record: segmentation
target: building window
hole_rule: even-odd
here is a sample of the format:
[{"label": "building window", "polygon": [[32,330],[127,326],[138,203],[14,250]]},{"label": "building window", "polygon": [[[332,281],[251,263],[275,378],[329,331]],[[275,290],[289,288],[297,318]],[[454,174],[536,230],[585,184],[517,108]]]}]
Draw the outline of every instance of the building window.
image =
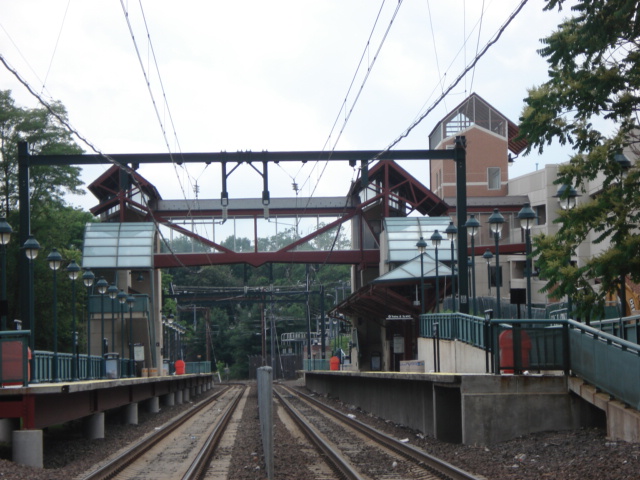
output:
[{"label": "building window", "polygon": [[546,207],[545,205],[542,205],[534,207],[537,217],[537,225],[542,225],[546,224]]},{"label": "building window", "polygon": [[499,190],[501,187],[501,167],[489,167],[487,173],[488,171],[488,190]]}]

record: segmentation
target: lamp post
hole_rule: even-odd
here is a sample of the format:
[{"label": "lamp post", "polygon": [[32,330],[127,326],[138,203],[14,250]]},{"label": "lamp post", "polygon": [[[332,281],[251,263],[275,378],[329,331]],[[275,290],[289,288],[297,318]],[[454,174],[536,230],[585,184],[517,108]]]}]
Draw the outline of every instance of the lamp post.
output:
[{"label": "lamp post", "polygon": [[476,311],[477,295],[476,283],[475,270],[475,247],[474,243],[475,239],[480,227],[480,222],[476,219],[474,214],[471,214],[469,218],[465,224],[467,231],[471,238],[471,262],[472,280],[471,285],[472,293],[473,309],[474,315]]},{"label": "lamp post", "polygon": [[439,313],[439,280],[438,257],[438,248],[443,238],[436,228],[430,239],[435,248],[435,256],[436,278],[436,313]]},{"label": "lamp post", "polygon": [[34,302],[34,295],[33,262],[37,257],[40,246],[39,244],[33,235],[29,235],[23,246],[26,255],[29,261],[29,270],[28,274],[29,278],[29,303],[28,314],[30,334],[30,346],[32,354],[31,367],[31,374],[33,379],[31,383],[38,383],[37,374],[35,367],[35,329]]},{"label": "lamp post", "polygon": [[426,248],[427,244],[422,235],[416,245],[418,249],[420,256],[420,280],[421,302],[421,314],[425,314],[424,289],[424,283],[423,260],[423,255]]},{"label": "lamp post", "polygon": [[486,261],[487,268],[488,290],[488,294],[491,295],[491,282],[490,267],[490,263],[493,258],[493,256],[492,252],[488,249],[486,249],[485,253],[484,251],[483,257]]},{"label": "lamp post", "polygon": [[91,322],[90,299],[90,295],[91,289],[94,283],[95,276],[91,270],[86,270],[83,274],[83,283],[87,290],[87,359],[86,379],[92,379],[91,370]]},{"label": "lamp post", "polygon": [[[171,364],[173,361],[173,349],[175,349],[175,343],[174,328],[173,324],[175,318],[173,314],[169,314],[167,319],[169,327],[169,333],[168,337],[169,343],[169,363]],[[173,341],[172,343],[172,336],[174,336]]]},{"label": "lamp post", "polygon": [[76,328],[76,284],[75,280],[79,277],[80,267],[73,259],[67,267],[68,276],[72,283],[72,353],[73,357],[72,364],[72,380],[76,382],[79,378],[79,371],[78,342],[78,334]]},{"label": "lamp post", "polygon": [[133,328],[132,315],[133,309],[135,302],[135,297],[129,295],[126,300],[129,307],[130,318],[129,321],[129,359],[130,377],[135,377],[135,367],[133,335]]},{"label": "lamp post", "polygon": [[[120,303],[121,329],[121,347],[120,360],[119,364],[121,365],[124,360],[124,343],[125,345],[124,338],[124,305],[126,302],[128,295],[121,289],[117,295],[118,302]],[[122,367],[121,369],[121,376],[125,376]]]},{"label": "lamp post", "polygon": [[526,266],[525,264],[527,283],[527,315],[530,320],[532,317],[531,286],[532,263],[531,258],[531,238],[530,231],[537,216],[531,207],[529,203],[525,203],[523,207],[520,211],[517,216],[521,223],[521,228],[525,230]]},{"label": "lamp post", "polygon": [[53,248],[47,258],[48,264],[53,273],[53,332],[54,352],[52,373],[53,381],[58,382],[60,381],[58,363],[58,347],[57,328],[58,324],[57,307],[57,271],[60,267],[62,263],[62,257],[55,247]]},{"label": "lamp post", "polygon": [[457,311],[456,300],[456,290],[455,267],[454,248],[454,244],[457,236],[458,230],[455,226],[451,220],[451,222],[444,232],[447,234],[447,238],[450,240],[451,254],[451,262],[452,276],[451,274],[452,282],[452,287],[453,309],[455,311]]},{"label": "lamp post", "polygon": [[495,242],[496,274],[496,284],[497,318],[502,318],[500,296],[500,289],[501,279],[499,263],[499,241],[502,228],[504,222],[504,218],[500,213],[497,207],[489,218],[488,221],[490,225],[490,229],[494,236]]},{"label": "lamp post", "polygon": [[106,366],[104,356],[104,295],[107,291],[109,286],[108,282],[102,276],[96,284],[101,301],[101,326],[100,347],[101,367],[100,378],[106,378]]},{"label": "lamp post", "polygon": [[111,340],[110,351],[114,351],[115,347],[115,301],[117,297],[119,290],[115,284],[111,284],[107,290],[108,295],[111,300],[111,311],[112,315],[111,322]]},{"label": "lamp post", "polygon": [[8,310],[6,286],[6,247],[10,240],[12,232],[13,231],[10,225],[6,221],[5,217],[0,217],[0,243],[2,247],[2,258],[1,263],[2,273],[1,296],[0,313],[1,311],[1,321],[0,325],[2,331],[7,330],[7,314]]},{"label": "lamp post", "polygon": [[[631,161],[621,152],[614,155],[614,159],[620,169],[620,177],[621,198],[623,197],[622,190],[625,180],[628,176],[632,165]],[[627,304],[626,295],[626,274],[620,274],[620,288],[619,292],[621,312],[620,313],[620,318],[625,317],[626,315]],[[621,332],[622,338],[626,340],[626,330],[622,327]]]},{"label": "lamp post", "polygon": [[[558,190],[555,196],[553,197],[557,197],[558,204],[562,210],[570,210],[576,207],[578,194],[576,189],[569,185],[563,184]],[[567,317],[570,318],[572,313],[572,303],[571,296],[569,293],[567,296]],[[589,320],[587,320],[587,324],[589,324]]]}]

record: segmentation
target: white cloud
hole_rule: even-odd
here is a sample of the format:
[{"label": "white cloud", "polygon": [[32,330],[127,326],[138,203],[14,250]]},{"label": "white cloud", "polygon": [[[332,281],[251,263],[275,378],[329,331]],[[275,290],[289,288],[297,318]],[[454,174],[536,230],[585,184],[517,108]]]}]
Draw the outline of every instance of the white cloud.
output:
[{"label": "white cloud", "polygon": [[[142,3],[181,151],[292,150],[318,150],[323,147],[339,112],[381,4],[368,0],[260,1],[212,2],[192,0],[178,3],[158,0]],[[72,124],[105,153],[166,152],[166,146],[120,4],[112,1],[6,0],[0,3],[0,49],[3,55],[39,92],[47,72],[46,92],[66,105]],[[460,73],[515,8],[520,0],[494,0],[490,2],[428,2],[415,2],[404,2],[336,148],[341,149],[382,149],[392,142]],[[518,120],[527,88],[546,79],[546,63],[537,56],[538,39],[550,33],[565,13],[542,12],[542,3],[528,3],[501,39],[480,62],[471,80],[471,74],[398,148],[427,148],[427,136],[437,121],[473,89],[513,121]],[[129,18],[171,148],[178,150],[138,4],[128,1]],[[291,196],[292,176],[311,193],[322,166],[289,164],[271,168],[271,196]],[[193,196],[183,169],[178,168],[183,187],[177,185],[174,167],[142,167],[141,172],[168,198],[181,198],[184,193]],[[346,105],[350,109],[397,4],[387,1]],[[350,167],[332,162],[320,180],[316,195],[344,195],[354,174]],[[261,194],[262,184],[259,175],[244,166],[230,178],[229,194],[243,197]],[[206,187],[199,194],[217,198],[221,188],[217,166],[188,165],[188,174]],[[37,103],[7,70],[1,70],[0,89],[12,89],[18,103],[32,108]],[[511,173],[533,171],[536,164],[566,160],[556,153],[553,158],[519,159]],[[409,163],[405,167],[425,183],[424,165]],[[342,111],[328,146],[333,147],[347,113]],[[86,168],[85,182],[93,181],[97,172]],[[480,25],[480,5],[486,8]],[[445,76],[443,86],[439,85],[439,73]],[[67,3],[70,7],[61,29]],[[93,204],[90,195],[83,205]]]}]

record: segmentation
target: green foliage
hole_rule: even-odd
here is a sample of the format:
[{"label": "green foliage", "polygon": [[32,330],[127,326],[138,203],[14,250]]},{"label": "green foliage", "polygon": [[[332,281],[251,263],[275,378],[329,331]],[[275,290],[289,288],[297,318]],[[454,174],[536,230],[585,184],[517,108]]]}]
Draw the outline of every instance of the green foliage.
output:
[{"label": "green foliage", "polygon": [[[92,214],[67,206],[62,196],[67,193],[82,194],[79,167],[63,166],[32,166],[30,173],[31,232],[41,244],[41,251],[33,265],[36,320],[36,348],[53,350],[53,274],[45,259],[54,247],[59,250],[64,260],[62,267],[56,274],[58,317],[58,345],[60,351],[72,351],[72,320],[75,312],[77,325],[81,332],[80,341],[82,346],[85,339],[82,335],[84,297],[86,292],[80,280],[76,280],[76,303],[72,302],[73,289],[65,268],[72,259],[80,263],[85,224],[94,220]],[[27,109],[16,106],[9,90],[0,91],[0,186],[1,210],[14,230],[11,241],[7,247],[7,265],[8,323],[11,328],[13,319],[23,318],[25,312],[19,313],[20,288],[28,288],[18,284],[19,258],[25,254],[19,246],[18,173],[18,141],[28,141],[31,154],[82,154],[82,149],[74,143],[71,136],[58,122],[52,114],[43,108]],[[66,109],[59,103],[54,103],[52,107],[59,116],[66,118]]]},{"label": "green foliage", "polygon": [[[249,356],[260,355],[262,351],[261,318],[270,319],[272,314],[275,318],[278,340],[283,333],[307,331],[307,311],[304,297],[300,296],[300,302],[282,303],[271,303],[267,294],[263,303],[247,303],[236,297],[199,302],[198,305],[209,308],[210,319],[206,317],[206,308],[196,310],[195,328],[188,336],[189,360],[195,360],[199,354],[204,359],[208,348],[213,362],[229,366],[230,378],[249,378]],[[189,287],[260,287],[284,290],[294,288],[303,289],[306,284],[307,270],[306,265],[294,264],[269,264],[256,268],[246,265],[217,265],[194,269],[184,268],[167,270],[175,285]],[[315,292],[310,299],[310,311],[315,332],[315,320],[320,312],[319,285],[324,285],[327,293],[324,308],[325,312],[334,305],[336,295],[342,299],[345,293],[336,291],[332,287],[342,285],[350,278],[350,267],[346,265],[313,265],[308,268],[311,288]],[[276,235],[258,240],[261,251],[276,251],[299,239],[294,229],[288,229]],[[335,231],[325,232],[320,240],[311,242],[302,247],[309,249],[330,249],[335,240],[337,249],[349,244],[343,234],[335,238]],[[249,238],[228,237],[221,245],[238,252],[254,251]],[[178,309],[181,319],[192,327],[193,311],[185,306],[183,310]],[[205,323],[209,322],[210,330],[210,345],[206,345],[207,337]],[[183,304],[193,304],[193,300],[185,300]],[[185,243],[179,239],[176,248]],[[171,249],[177,251],[172,241]],[[163,291],[169,286],[163,283]]]},{"label": "green foliage", "polygon": [[[547,283],[545,290],[558,296],[570,295],[580,314],[586,317],[593,311],[597,314],[603,311],[606,294],[617,291],[621,276],[628,276],[635,282],[640,281],[639,243],[637,226],[640,222],[640,172],[634,167],[623,181],[621,167],[615,160],[615,155],[623,151],[638,155],[638,121],[640,77],[638,43],[640,35],[637,19],[640,2],[624,0],[581,0],[573,7],[574,17],[565,20],[551,36],[542,40],[544,46],[539,52],[548,61],[550,80],[530,90],[521,119],[521,136],[529,142],[528,151],[536,149],[540,152],[553,141],[571,145],[575,152],[569,163],[560,168],[556,184],[574,186],[583,196],[577,208],[562,213],[558,221],[561,225],[557,235],[534,238],[536,263]],[[600,254],[581,261],[579,267],[569,263],[582,241],[606,245]],[[587,192],[587,184],[595,180],[603,183],[600,192]],[[548,0],[545,9],[562,8],[565,0]]]},{"label": "green foliage", "polygon": [[[26,109],[16,106],[12,98],[10,90],[0,91],[0,195],[2,199],[2,209],[7,216],[18,207],[18,142],[28,141],[31,154],[75,154],[82,153],[82,149],[74,142],[70,134],[49,111],[43,108]],[[47,205],[51,203],[64,204],[63,196],[67,193],[80,194],[86,193],[80,188],[82,183],[79,177],[81,168],[73,166],[32,166],[30,175],[32,219],[47,216]],[[54,103],[51,108],[64,119],[67,115],[64,106],[59,103]]]}]

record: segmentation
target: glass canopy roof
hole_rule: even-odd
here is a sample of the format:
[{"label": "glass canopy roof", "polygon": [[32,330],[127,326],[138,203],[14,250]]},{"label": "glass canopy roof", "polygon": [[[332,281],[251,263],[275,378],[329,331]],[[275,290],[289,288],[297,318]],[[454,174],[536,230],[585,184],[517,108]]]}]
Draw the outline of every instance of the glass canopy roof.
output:
[{"label": "glass canopy roof", "polygon": [[85,228],[83,255],[82,264],[83,268],[97,269],[102,268],[126,269],[137,268],[153,268],[154,242],[156,229],[153,223],[134,223],[88,223]]},{"label": "glass canopy roof", "polygon": [[407,262],[399,266],[393,270],[375,279],[372,283],[397,283],[415,280],[420,278],[422,270],[424,278],[435,278],[438,276],[441,278],[451,276],[451,268],[439,262],[438,263],[438,272],[436,272],[436,265],[435,258],[428,253],[424,253],[421,266],[419,255]]},{"label": "glass canopy roof", "polygon": [[438,250],[438,260],[447,262],[451,260],[451,253],[450,242],[447,238],[445,231],[451,221],[451,217],[391,217],[384,220],[387,237],[387,245],[386,252],[380,252],[386,255],[386,261],[391,263],[406,262],[416,257],[418,253],[416,245],[421,236],[427,242],[426,252],[435,257],[435,248],[430,238],[436,229],[442,235],[443,239]]}]

